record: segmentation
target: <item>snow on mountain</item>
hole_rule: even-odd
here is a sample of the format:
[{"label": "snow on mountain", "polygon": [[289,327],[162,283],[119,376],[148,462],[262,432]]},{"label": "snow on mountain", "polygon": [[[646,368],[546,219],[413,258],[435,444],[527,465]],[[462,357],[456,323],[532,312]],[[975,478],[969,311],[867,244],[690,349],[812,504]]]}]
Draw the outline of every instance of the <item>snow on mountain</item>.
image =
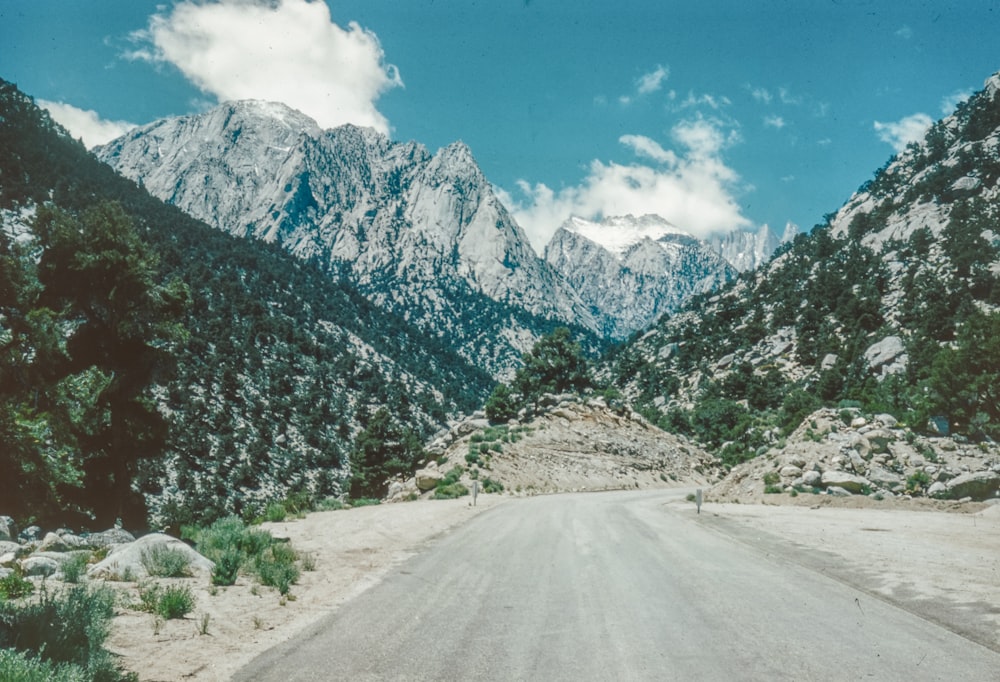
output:
[{"label": "snow on mountain", "polygon": [[[524,233],[501,204],[464,143],[456,142],[432,154],[417,142],[397,143],[373,130],[350,125],[322,131],[313,120],[281,104],[251,101],[225,103],[206,113],[162,120],[135,130],[95,151],[98,157],[157,196],[225,232],[278,243],[291,252],[352,281],[372,300],[397,312],[435,335],[449,337],[467,358],[502,375],[532,343],[542,323],[521,320],[523,310],[542,321],[553,320],[597,329],[595,318],[565,281],[532,250]],[[516,331],[527,323],[529,334]],[[501,333],[513,324],[516,333]]]},{"label": "snow on mountain", "polygon": [[692,295],[709,291],[725,283],[735,275],[733,268],[707,245],[658,216],[648,215],[638,218],[630,216],[608,218],[597,224],[578,217],[569,218],[556,232],[544,251],[544,258],[568,280],[597,318],[602,333],[613,338],[622,338],[653,323],[662,315],[676,310]]},{"label": "snow on mountain", "polygon": [[755,232],[746,230],[737,230],[727,234],[714,237],[708,243],[739,272],[743,272],[753,270],[766,262],[780,245],[792,240],[798,232],[798,227],[791,223],[787,223],[784,232],[780,237],[776,234],[765,224]]}]

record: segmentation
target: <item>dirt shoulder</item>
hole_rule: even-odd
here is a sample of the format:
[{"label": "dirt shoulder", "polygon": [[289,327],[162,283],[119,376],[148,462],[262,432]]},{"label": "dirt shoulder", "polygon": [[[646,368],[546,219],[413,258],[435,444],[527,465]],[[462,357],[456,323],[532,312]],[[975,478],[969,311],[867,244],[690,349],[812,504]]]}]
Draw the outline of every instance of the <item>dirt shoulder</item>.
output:
[{"label": "dirt shoulder", "polygon": [[[186,618],[158,622],[149,614],[124,608],[114,619],[108,646],[128,670],[136,671],[144,682],[173,682],[177,681],[218,682],[230,679],[233,673],[263,651],[298,635],[303,629],[375,583],[392,568],[414,554],[436,536],[505,501],[497,495],[480,495],[474,508],[469,498],[364,507],[341,511],[313,513],[300,520],[263,524],[275,537],[288,537],[296,551],[312,554],[317,569],[305,572],[291,591],[292,599],[283,598],[272,588],[260,587],[242,576],[235,586],[212,589],[205,577],[185,579],[195,595],[196,607]],[[207,634],[199,633],[205,615],[208,619]],[[132,589],[118,583],[122,590]]]},{"label": "dirt shoulder", "polygon": [[[701,521],[709,526],[772,554],[777,558],[792,561],[896,605],[1000,653],[1000,505],[915,504],[908,506],[896,501],[884,506],[867,498],[848,498],[840,504],[789,505],[709,503],[702,508]],[[676,504],[677,508],[695,512],[692,503]],[[827,496],[800,496],[819,500]],[[863,604],[859,604],[859,615],[863,615]]]}]

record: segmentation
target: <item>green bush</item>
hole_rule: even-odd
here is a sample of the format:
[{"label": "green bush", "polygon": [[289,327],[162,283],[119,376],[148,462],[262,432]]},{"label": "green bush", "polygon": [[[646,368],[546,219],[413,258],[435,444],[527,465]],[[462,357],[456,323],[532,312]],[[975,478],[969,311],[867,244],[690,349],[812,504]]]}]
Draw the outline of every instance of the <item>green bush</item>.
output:
[{"label": "green bush", "polygon": [[73,584],[78,583],[80,578],[84,573],[88,562],[89,552],[79,552],[71,555],[69,559],[62,563],[60,568],[65,582]]},{"label": "green bush", "polygon": [[54,664],[39,657],[32,657],[25,652],[12,649],[0,649],[0,679],[9,682],[90,682],[91,678],[85,669],[77,665],[69,664]]},{"label": "green bush", "polygon": [[162,591],[158,598],[156,614],[165,619],[171,619],[182,618],[194,609],[194,597],[188,585],[168,585]]},{"label": "green bush", "polygon": [[292,584],[298,580],[300,574],[295,562],[298,556],[289,545],[280,543],[271,545],[267,550],[257,557],[253,565],[253,569],[263,585],[277,588],[280,594],[284,595],[288,593]]},{"label": "green bush", "polygon": [[922,490],[930,484],[931,480],[930,475],[926,472],[922,470],[918,470],[907,478],[907,488],[914,491]]},{"label": "green bush", "polygon": [[764,489],[764,494],[779,494],[783,492],[782,486],[777,485],[766,485]]},{"label": "green bush", "polygon": [[451,484],[443,485],[439,483],[435,490],[434,499],[452,499],[464,496],[469,494],[467,487],[460,483],[456,482]]},{"label": "green bush", "polygon": [[244,560],[244,555],[237,546],[232,546],[227,548],[220,553],[215,561],[211,576],[211,581],[213,585],[220,586],[227,586],[234,585],[236,581]]},{"label": "green bush", "polygon": [[[43,589],[39,599],[26,603],[2,602],[0,609],[0,680],[34,680],[38,674],[51,673],[46,679],[74,681],[78,679],[100,682],[114,682],[137,679],[134,674],[127,674],[118,669],[110,653],[103,647],[108,635],[115,602],[115,592],[107,587],[74,586],[64,591],[53,592]],[[23,671],[25,676],[20,677],[8,671]],[[5,649],[17,650],[20,654],[4,653]]]},{"label": "green bush", "polygon": [[498,493],[503,492],[504,488],[503,484],[486,476],[482,481],[482,489],[484,493]]},{"label": "green bush", "polygon": [[268,505],[266,509],[264,517],[267,522],[281,522],[285,520],[287,516],[287,510],[283,504],[275,502]]},{"label": "green bush", "polygon": [[763,479],[764,484],[770,486],[777,485],[780,481],[780,474],[775,471],[771,471],[764,474]]},{"label": "green bush", "polygon": [[140,561],[150,576],[169,578],[185,577],[190,575],[189,564],[189,556],[181,549],[164,545],[156,545],[143,551]]},{"label": "green bush", "polygon": [[34,584],[30,581],[24,578],[19,571],[15,570],[15,572],[1,579],[0,580],[0,596],[4,599],[18,599],[22,597],[30,595],[34,592]]},{"label": "green bush", "polygon": [[182,618],[194,609],[194,597],[189,587],[185,585],[169,585],[165,587],[154,583],[147,583],[139,587],[139,601],[137,609],[154,614],[166,620]]},{"label": "green bush", "polygon": [[472,464],[479,464],[479,452],[470,452],[465,455],[465,459],[467,463]]}]

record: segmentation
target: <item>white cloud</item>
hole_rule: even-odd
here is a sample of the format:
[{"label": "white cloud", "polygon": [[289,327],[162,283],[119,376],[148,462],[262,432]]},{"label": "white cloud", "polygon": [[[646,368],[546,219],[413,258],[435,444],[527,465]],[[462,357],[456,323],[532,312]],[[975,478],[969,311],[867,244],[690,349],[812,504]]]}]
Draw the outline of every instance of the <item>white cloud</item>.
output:
[{"label": "white cloud", "polygon": [[905,40],[910,40],[913,36],[913,32],[912,28],[907,25],[904,25],[895,32],[895,36]]},{"label": "white cloud", "polygon": [[960,103],[964,102],[972,96],[973,92],[972,90],[961,90],[963,91],[958,91],[944,98],[941,103],[941,110],[943,114],[948,115],[952,114]]},{"label": "white cloud", "polygon": [[687,98],[677,106],[677,110],[684,109],[702,107],[707,107],[714,110],[718,110],[731,104],[731,100],[725,96],[718,97],[707,93],[698,95],[693,92],[689,92]]},{"label": "white cloud", "polygon": [[669,68],[658,64],[654,70],[641,76],[637,81],[637,92],[641,95],[649,94],[660,90],[664,81],[669,77]]},{"label": "white cloud", "polygon": [[786,123],[784,119],[780,116],[766,116],[763,121],[765,126],[774,128],[779,130],[785,127]]},{"label": "white cloud", "polygon": [[384,53],[376,35],[353,22],[345,29],[332,22],[328,6],[324,1],[300,0],[219,0],[215,2],[182,1],[151,17],[148,28],[132,35],[139,47],[128,54],[129,58],[175,65],[196,87],[220,100],[257,99],[279,101],[304,112],[326,128],[346,123],[372,127],[386,134],[390,131],[389,123],[374,105],[383,92],[403,84],[395,67],[384,62]]},{"label": "white cloud", "polygon": [[898,152],[903,151],[910,142],[921,140],[933,123],[931,117],[923,113],[918,113],[905,117],[899,121],[884,123],[875,120],[874,127],[880,140],[889,144]]},{"label": "white cloud", "polygon": [[674,165],[677,161],[676,154],[671,150],[666,150],[657,142],[646,136],[634,135],[624,135],[619,138],[619,142],[627,146],[632,148],[637,155],[649,158],[660,163]]},{"label": "white cloud", "polygon": [[542,183],[532,184],[524,180],[518,182],[518,197],[501,190],[499,195],[528,235],[534,247],[540,252],[559,225],[572,215],[593,219],[626,214],[657,214],[695,235],[703,237],[751,225],[734,198],[740,176],[725,164],[720,155],[725,148],[740,140],[736,130],[725,130],[722,122],[699,118],[678,123],[671,132],[678,151],[665,149],[657,142],[644,136],[624,135],[619,141],[640,156],[657,161],[656,167],[639,163],[625,164],[595,160],[591,162],[588,174],[579,185],[554,190]]},{"label": "white cloud", "polygon": [[88,149],[115,139],[137,125],[123,121],[113,121],[103,120],[94,110],[84,110],[65,103],[42,100],[38,100],[38,104],[49,112],[53,119],[64,127],[76,138],[80,138]]},{"label": "white cloud", "polygon": [[772,95],[766,88],[753,88],[751,91],[751,96],[757,101],[768,105],[772,100]]}]

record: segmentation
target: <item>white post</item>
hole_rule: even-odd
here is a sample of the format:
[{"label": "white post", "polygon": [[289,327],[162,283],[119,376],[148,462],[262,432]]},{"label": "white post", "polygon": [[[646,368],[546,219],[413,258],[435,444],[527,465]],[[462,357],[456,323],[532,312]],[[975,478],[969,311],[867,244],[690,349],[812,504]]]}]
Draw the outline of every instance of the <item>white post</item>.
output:
[{"label": "white post", "polygon": [[703,498],[702,489],[696,489],[695,498],[696,505],[697,509],[697,513],[700,514],[700,509],[702,505]]}]

